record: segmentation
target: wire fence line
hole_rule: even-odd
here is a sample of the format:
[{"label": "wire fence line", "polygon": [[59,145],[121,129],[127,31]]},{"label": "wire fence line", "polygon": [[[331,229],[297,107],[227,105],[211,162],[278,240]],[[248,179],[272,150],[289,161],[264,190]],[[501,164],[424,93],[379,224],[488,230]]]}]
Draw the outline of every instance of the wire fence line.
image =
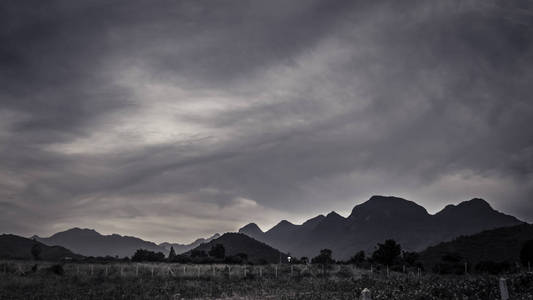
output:
[{"label": "wire fence line", "polygon": [[73,262],[61,263],[38,261],[23,261],[0,261],[0,270],[2,274],[15,274],[22,275],[34,272],[38,269],[47,269],[60,265],[64,275],[88,276],[123,277],[155,276],[172,277],[195,277],[200,278],[221,276],[239,278],[276,278],[309,277],[321,278],[325,277],[360,278],[371,276],[383,276],[388,277],[400,276],[419,277],[423,275],[420,269],[406,271],[404,273],[390,272],[387,268],[377,272],[376,268],[367,269],[359,268],[353,265],[341,265],[289,264],[251,265],[216,264],[192,264],[135,262],[115,263],[77,263]]}]

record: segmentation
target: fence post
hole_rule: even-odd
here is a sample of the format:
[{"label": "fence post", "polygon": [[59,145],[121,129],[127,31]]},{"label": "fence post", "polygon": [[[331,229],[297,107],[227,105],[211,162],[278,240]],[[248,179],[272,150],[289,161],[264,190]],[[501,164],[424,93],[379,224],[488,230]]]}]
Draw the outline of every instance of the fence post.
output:
[{"label": "fence post", "polygon": [[361,293],[361,298],[359,299],[364,300],[372,300],[371,296],[371,292],[368,288],[364,288],[366,289],[363,289]]},{"label": "fence post", "polygon": [[418,268],[418,276],[419,280],[421,276],[421,270],[422,269]]},{"label": "fence post", "polygon": [[108,267],[106,264],[105,271],[105,275],[107,278],[108,274]]},{"label": "fence post", "polygon": [[135,272],[137,278],[138,276],[138,270],[139,264],[137,264],[136,267],[136,274]]},{"label": "fence post", "polygon": [[185,277],[186,274],[186,266],[183,266],[183,273]]},{"label": "fence post", "polygon": [[246,264],[244,267],[244,278],[246,278],[247,271]]},{"label": "fence post", "polygon": [[212,265],[212,272],[214,278],[215,276],[215,267],[216,266]]},{"label": "fence post", "polygon": [[261,276],[262,278],[262,267],[259,267],[260,278]]},{"label": "fence post", "polygon": [[277,264],[275,267],[275,278],[279,277],[278,276]]},{"label": "fence post", "polygon": [[502,276],[499,281],[499,285],[501,298],[503,300],[507,300],[509,299],[509,295],[507,287],[506,278],[505,280]]},{"label": "fence post", "polygon": [[232,277],[231,276],[231,268],[228,264],[228,278]]},{"label": "fence post", "polygon": [[93,276],[93,265],[91,265],[90,272],[91,276]]},{"label": "fence post", "polygon": [[389,267],[387,264],[386,271],[386,276],[389,277]]},{"label": "fence post", "polygon": [[152,264],[151,269],[151,277],[155,276],[154,275],[154,267]]},{"label": "fence post", "polygon": [[464,264],[464,270],[466,276],[468,273],[467,267],[468,263],[466,261]]},{"label": "fence post", "polygon": [[201,267],[197,266],[197,276],[199,279],[200,275],[200,268]]}]

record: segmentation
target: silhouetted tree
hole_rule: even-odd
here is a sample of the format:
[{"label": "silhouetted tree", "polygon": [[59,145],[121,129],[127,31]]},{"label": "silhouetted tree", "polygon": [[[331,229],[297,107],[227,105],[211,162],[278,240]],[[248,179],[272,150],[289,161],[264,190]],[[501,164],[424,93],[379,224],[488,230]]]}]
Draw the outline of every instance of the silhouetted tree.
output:
[{"label": "silhouetted tree", "polygon": [[403,261],[408,265],[413,266],[415,265],[419,257],[419,254],[415,252],[412,252],[404,251],[402,254]]},{"label": "silhouetted tree", "polygon": [[308,257],[304,256],[302,258],[301,256],[300,262],[303,264],[308,264],[309,262],[309,261]]},{"label": "silhouetted tree", "polygon": [[237,253],[236,256],[240,258],[243,262],[246,262],[248,259],[248,255],[245,253]]},{"label": "silhouetted tree", "polygon": [[372,256],[373,260],[379,263],[387,265],[392,265],[401,254],[401,246],[391,239],[389,239],[382,244],[378,242],[377,248],[374,252]]},{"label": "silhouetted tree", "polygon": [[217,244],[213,246],[212,246],[210,251],[208,252],[209,256],[213,257],[217,259],[224,259],[225,255],[225,249],[223,245],[221,244]]},{"label": "silhouetted tree", "polygon": [[520,259],[523,265],[526,266],[533,264],[533,240],[527,240],[523,245],[520,254]]},{"label": "silhouetted tree", "polygon": [[31,252],[32,255],[35,260],[39,260],[41,259],[41,255],[42,249],[40,243],[34,240],[34,244],[32,245]]},{"label": "silhouetted tree", "polygon": [[174,262],[176,258],[176,254],[174,249],[172,245],[168,256],[168,260],[172,262],[173,260]]},{"label": "silhouetted tree", "polygon": [[334,260],[332,258],[332,250],[328,249],[323,249],[319,252],[321,253],[310,261],[314,264],[329,264],[334,263]]},{"label": "silhouetted tree", "polygon": [[206,251],[202,250],[195,249],[191,251],[191,257],[194,258],[203,258],[207,257]]},{"label": "silhouetted tree", "polygon": [[365,252],[361,250],[362,251],[357,252],[355,255],[350,258],[349,263],[358,265],[362,264],[365,260],[366,257]]},{"label": "silhouetted tree", "polygon": [[131,260],[136,262],[143,261],[164,261],[165,257],[163,253],[161,252],[155,252],[147,250],[142,249],[138,249],[133,256]]}]

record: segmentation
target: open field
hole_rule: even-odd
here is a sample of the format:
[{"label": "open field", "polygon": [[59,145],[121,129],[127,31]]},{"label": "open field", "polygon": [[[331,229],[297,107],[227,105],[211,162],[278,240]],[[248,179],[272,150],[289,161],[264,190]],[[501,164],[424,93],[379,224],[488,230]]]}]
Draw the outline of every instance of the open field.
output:
[{"label": "open field", "polygon": [[[33,264],[28,262],[9,261],[0,263],[0,299],[357,299],[364,288],[370,288],[373,299],[501,299],[498,284],[499,278],[494,276],[440,276],[427,274],[403,273],[370,272],[343,265],[335,265],[324,274],[324,269],[319,266],[293,265],[283,265],[252,266],[236,265],[196,265],[132,263],[116,264],[86,264],[68,263],[63,265],[63,275],[60,268],[53,270],[53,263],[39,263],[37,270],[32,270]],[[533,275],[527,273],[506,275],[511,299],[533,299]]]}]

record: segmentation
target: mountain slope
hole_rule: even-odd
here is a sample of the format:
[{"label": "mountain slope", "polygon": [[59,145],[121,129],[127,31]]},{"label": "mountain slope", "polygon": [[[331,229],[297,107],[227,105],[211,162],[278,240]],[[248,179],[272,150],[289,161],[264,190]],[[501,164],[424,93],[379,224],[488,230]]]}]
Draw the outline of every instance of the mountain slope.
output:
[{"label": "mountain slope", "polygon": [[167,252],[170,252],[171,247],[173,247],[175,251],[176,254],[181,254],[186,252],[199,246],[200,244],[209,242],[212,240],[220,237],[220,233],[217,233],[212,236],[208,238],[200,238],[196,240],[189,244],[169,243],[168,242],[160,243],[159,246],[164,248]]},{"label": "mountain slope", "polygon": [[252,262],[259,262],[263,260],[270,263],[277,263],[281,260],[286,262],[287,255],[262,242],[256,240],[242,233],[225,233],[219,238],[203,244],[195,248],[194,250],[201,250],[207,252],[211,249],[211,247],[217,244],[222,244],[224,247],[226,256],[233,256],[243,252],[248,256],[248,260]]},{"label": "mountain slope", "polygon": [[488,230],[472,235],[459,237],[451,241],[445,242],[439,244],[428,248],[420,253],[420,260],[425,266],[430,267],[440,261],[442,256],[447,253],[457,253],[471,263],[474,264],[481,261],[491,261],[500,262],[507,261],[512,263],[519,262],[520,251],[522,246],[525,241],[533,239],[533,225],[527,224],[519,225]]},{"label": "mountain slope", "polygon": [[241,233],[245,234],[255,239],[260,239],[263,237],[264,233],[259,227],[257,224],[253,223],[250,223],[244,226],[245,227],[240,228],[238,232]]},{"label": "mountain slope", "polygon": [[354,207],[350,215],[346,219],[333,211],[325,217],[321,215],[307,221],[301,225],[296,225],[284,220],[263,234],[256,230],[250,234],[250,227],[242,229],[242,232],[279,249],[297,256],[316,256],[322,248],[330,248],[336,258],[345,259],[360,250],[371,252],[377,243],[389,238],[398,241],[406,250],[419,251],[431,245],[454,238],[460,235],[470,234],[493,228],[522,224],[520,220],[496,211],[485,200],[477,199],[463,202],[456,206],[450,205],[435,215],[430,215],[425,208],[411,201],[396,197],[372,196],[369,200]]},{"label": "mountain slope", "polygon": [[144,249],[152,251],[167,253],[166,249],[154,243],[143,240],[135,237],[123,236],[117,234],[109,235],[102,235],[91,229],[86,229],[75,228],[57,233],[47,238],[42,238],[37,236],[33,237],[44,244],[52,246],[57,245],[70,249],[75,252],[87,256],[109,256],[130,257],[139,249]]},{"label": "mountain slope", "polygon": [[515,225],[520,222],[517,218],[502,213],[492,209],[489,203],[482,199],[475,198],[471,200],[463,202],[457,205],[449,205],[435,215],[434,218],[445,234],[441,239],[445,240],[461,235],[467,235],[490,229]]},{"label": "mountain slope", "polygon": [[37,243],[41,247],[40,259],[45,260],[54,261],[63,259],[69,257],[74,259],[78,258],[82,258],[82,256],[74,253],[66,248],[59,246],[48,246],[37,241],[15,235],[7,234],[2,234],[0,237],[0,258],[5,259],[33,259],[31,251],[32,247]]}]

